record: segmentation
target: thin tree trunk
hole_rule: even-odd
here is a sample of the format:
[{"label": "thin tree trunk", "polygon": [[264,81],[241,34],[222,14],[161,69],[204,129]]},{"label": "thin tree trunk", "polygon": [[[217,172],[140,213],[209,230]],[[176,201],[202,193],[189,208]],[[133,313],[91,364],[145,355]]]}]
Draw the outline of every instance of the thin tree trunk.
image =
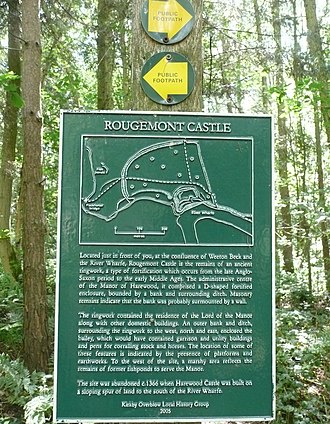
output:
[{"label": "thin tree trunk", "polygon": [[45,231],[43,200],[43,183],[41,159],[42,149],[42,122],[40,92],[41,84],[41,51],[39,11],[40,7],[39,0],[24,0],[22,4],[22,36],[23,40],[22,75],[22,93],[25,104],[23,111],[23,159],[22,180],[23,202],[23,276],[24,298],[24,359],[27,366],[30,370],[36,369],[45,371],[48,369],[49,349],[46,286],[45,255],[44,249]]},{"label": "thin tree trunk", "polygon": [[[98,91],[97,108],[103,110],[108,110],[122,107],[127,108],[129,95],[129,68],[128,66],[126,21],[129,7],[128,0],[98,0],[98,32],[97,45],[98,59],[97,82]],[[121,98],[113,96],[115,91],[114,87],[118,61],[122,62],[118,65],[122,68],[122,73],[121,77],[122,83],[122,89]]]},{"label": "thin tree trunk", "polygon": [[[10,232],[12,231],[10,221],[10,213],[11,209],[13,181],[15,173],[15,156],[17,136],[17,130],[18,108],[13,105],[9,93],[7,93],[4,115],[4,127],[0,171],[0,259],[4,271],[13,278],[17,280],[21,272],[20,265],[16,255],[15,249],[11,242]],[[20,76],[20,49],[21,23],[19,7],[19,0],[8,0],[8,71],[11,71],[18,76]],[[20,81],[18,78],[15,83],[19,92]]]},{"label": "thin tree trunk", "polygon": [[[225,96],[227,112],[229,113],[233,113],[234,112],[233,108],[232,89],[232,85],[230,80],[227,76],[227,60],[226,55],[224,59],[225,60],[221,60],[220,67],[222,78],[223,91]],[[224,32],[221,32],[220,39],[221,37],[222,48],[224,52],[229,51],[231,51],[232,47],[229,41]]]},{"label": "thin tree trunk", "polygon": [[[284,270],[291,273],[294,272],[293,255],[293,246],[292,223],[291,212],[290,193],[288,183],[289,179],[288,174],[288,158],[287,135],[287,130],[284,115],[284,107],[280,100],[278,100],[277,107],[278,141],[277,149],[278,153],[278,169],[280,180],[279,185],[279,189],[282,206],[280,208],[282,224],[281,233],[283,240],[282,249],[284,265]],[[276,43],[275,56],[275,60],[277,68],[276,73],[276,86],[280,88],[284,87],[282,55],[281,28],[279,6],[279,0],[273,0],[272,7],[274,38]]]},{"label": "thin tree trunk", "polygon": [[[315,0],[304,0],[308,33],[307,41],[314,66],[313,67],[315,80],[319,83],[318,93],[320,101],[320,108],[328,143],[330,145],[330,118],[329,95],[330,88],[329,81],[329,72],[326,65],[324,53],[321,38],[319,25],[316,13],[316,4]],[[324,180],[322,158],[321,135],[321,125],[318,113],[318,108],[319,104],[316,98],[314,104],[315,141],[317,158],[318,190],[319,192],[319,205],[322,211],[326,211],[326,206]],[[323,256],[323,260],[327,291],[330,292],[330,262],[329,241],[327,224],[326,220],[321,220],[320,225]]]},{"label": "thin tree trunk", "polygon": [[302,174],[301,177],[302,180],[298,194],[298,200],[300,205],[299,224],[300,231],[301,235],[297,240],[301,247],[301,254],[302,262],[307,263],[308,277],[308,287],[311,294],[313,290],[312,275],[311,252],[310,248],[311,246],[311,238],[310,229],[311,225],[306,216],[307,214],[307,207],[305,204],[305,196],[307,192],[306,171],[308,166],[307,162],[307,158],[309,153],[308,148],[309,150],[306,134],[303,129],[302,120],[300,117],[297,127],[297,138],[299,141],[298,145],[300,149],[300,154],[302,158],[302,163],[300,166]]},{"label": "thin tree trunk", "polygon": [[113,5],[111,1],[107,0],[98,0],[98,36],[97,41],[98,63],[97,79],[98,85],[98,90],[97,105],[98,109],[105,110],[114,108],[113,89],[113,80],[115,65],[115,32],[112,26],[114,17]]},{"label": "thin tree trunk", "polygon": [[[303,128],[302,117],[300,116],[297,123],[296,134],[297,147],[299,152],[298,157],[302,161],[297,168],[299,169],[296,174],[297,182],[297,197],[300,207],[301,212],[298,216],[299,223],[298,221],[299,228],[297,234],[297,245],[301,252],[296,256],[301,256],[301,262],[307,264],[308,276],[308,287],[311,294],[313,290],[312,277],[311,252],[310,251],[311,242],[310,233],[310,224],[306,216],[307,207],[305,205],[305,195],[307,191],[306,173],[308,167],[307,160],[309,153],[309,148],[306,135]],[[296,91],[299,92],[299,83],[301,79],[303,70],[300,61],[300,54],[301,50],[298,37],[297,2],[296,0],[292,0],[293,14],[293,76],[295,83]],[[302,182],[299,184],[299,179]]]},{"label": "thin tree trunk", "polygon": [[[120,56],[122,64],[122,101],[122,107],[127,110],[129,107],[131,99],[131,76],[129,60],[129,54],[131,41],[131,37],[129,31],[122,30],[119,34],[119,42]],[[129,13],[131,7],[128,1],[124,0],[120,12],[121,27],[125,28],[125,22]]]},{"label": "thin tree trunk", "polygon": [[[315,134],[315,142],[317,161],[318,190],[319,196],[319,206],[321,210],[324,213],[326,209],[325,188],[324,183],[324,178],[322,158],[321,136],[320,131],[320,122],[318,113],[319,109],[317,99],[314,102],[314,112]],[[327,223],[326,219],[321,219],[320,223],[323,260],[324,270],[326,282],[326,288],[329,293],[330,291],[330,260],[329,241]]]},{"label": "thin tree trunk", "polygon": [[315,77],[320,84],[319,92],[320,94],[321,111],[327,137],[328,144],[330,144],[330,112],[329,101],[330,83],[329,79],[330,73],[327,67],[321,39],[319,26],[316,13],[316,4],[315,0],[304,0],[308,33],[308,37],[307,37],[309,49],[312,57],[313,66]]},{"label": "thin tree trunk", "polygon": [[[258,44],[259,48],[258,51],[259,60],[261,65],[265,65],[263,63],[264,60],[263,57],[262,50],[260,47],[263,46],[263,40],[261,22],[261,16],[259,7],[258,2],[258,0],[253,0],[254,14],[255,19],[257,36]],[[263,72],[261,78],[261,89],[262,107],[264,112],[266,112],[268,108],[269,103],[267,93],[267,79]]]}]

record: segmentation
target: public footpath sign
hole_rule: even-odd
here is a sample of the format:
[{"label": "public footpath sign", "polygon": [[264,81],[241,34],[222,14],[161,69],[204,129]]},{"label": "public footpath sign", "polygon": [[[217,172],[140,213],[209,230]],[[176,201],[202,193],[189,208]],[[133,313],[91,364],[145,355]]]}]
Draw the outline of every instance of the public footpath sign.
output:
[{"label": "public footpath sign", "polygon": [[193,27],[195,19],[195,13],[190,0],[146,0],[142,8],[141,15],[141,23],[146,33],[153,39],[159,43],[164,44],[173,44],[182,41],[191,31]]},{"label": "public footpath sign", "polygon": [[61,112],[61,138],[55,368],[55,398],[54,415],[57,422],[142,422],[169,421],[173,422],[234,420],[247,421],[271,420],[274,416],[274,311],[272,177],[272,125],[270,116],[217,115],[190,113],[119,112]]},{"label": "public footpath sign", "polygon": [[145,64],[142,70],[141,85],[146,95],[155,102],[161,104],[172,105],[183,101],[190,95],[194,87],[195,78],[195,74],[192,66],[185,56],[172,52],[164,52],[153,55]]}]

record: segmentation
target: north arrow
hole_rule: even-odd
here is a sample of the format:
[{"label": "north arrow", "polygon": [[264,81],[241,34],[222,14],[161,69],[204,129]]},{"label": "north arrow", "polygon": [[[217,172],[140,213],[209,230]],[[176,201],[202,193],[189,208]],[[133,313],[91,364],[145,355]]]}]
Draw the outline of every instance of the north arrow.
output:
[{"label": "north arrow", "polygon": [[152,69],[143,76],[143,78],[157,93],[161,97],[165,100],[167,99],[169,95],[183,95],[188,94],[188,62],[171,62],[164,56]]},{"label": "north arrow", "polygon": [[148,21],[148,31],[153,32],[158,32],[167,34],[169,41],[194,17],[176,0],[169,0],[165,1],[155,0],[149,0]]}]

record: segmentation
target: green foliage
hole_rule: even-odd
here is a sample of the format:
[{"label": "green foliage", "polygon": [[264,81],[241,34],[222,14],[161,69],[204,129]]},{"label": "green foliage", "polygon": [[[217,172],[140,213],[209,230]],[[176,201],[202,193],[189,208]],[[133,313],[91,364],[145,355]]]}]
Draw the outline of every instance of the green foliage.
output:
[{"label": "green foliage", "polygon": [[22,286],[19,282],[15,282],[4,274],[2,274],[0,268],[0,345],[0,349],[5,352],[17,355],[21,350],[23,331],[22,326],[23,300]]},{"label": "green foliage", "polygon": [[277,416],[276,423],[282,424],[287,423],[312,424],[330,421],[330,403],[328,395],[330,387],[330,366],[329,362],[330,352],[329,300],[312,296],[301,283],[297,282],[294,277],[281,279],[277,295],[281,308],[277,308]]},{"label": "green foliage", "polygon": [[49,421],[51,416],[52,406],[52,388],[49,383],[52,377],[43,373],[37,372],[30,373],[25,367],[22,361],[19,359],[12,360],[11,357],[18,356],[22,349],[23,329],[22,304],[22,287],[20,283],[14,282],[5,275],[0,273],[0,350],[7,352],[0,355],[0,424],[14,424],[22,423],[24,418],[24,422],[28,424],[41,424]]},{"label": "green foliage", "polygon": [[16,75],[11,71],[3,74],[0,74],[0,87],[2,86],[5,90],[9,94],[12,105],[16,107],[16,108],[20,108],[24,106],[24,102],[21,96],[20,97],[18,86],[16,82],[20,79],[20,77]]},{"label": "green foliage", "polygon": [[0,388],[2,401],[23,407],[33,396],[37,391],[37,384],[40,376],[35,372],[30,375],[29,371],[24,366],[20,360],[11,360],[8,355],[2,354],[0,356]]},{"label": "green foliage", "polygon": [[2,418],[1,424],[17,422],[10,420],[10,414],[13,406],[18,407],[15,413],[19,415],[19,419],[23,417],[23,409],[24,407],[26,423],[31,424],[41,424],[49,421],[51,415],[52,401],[52,389],[48,384],[50,376],[39,372],[29,372],[20,360],[11,360],[9,356],[5,354],[0,354],[0,383],[1,415],[7,415],[9,418]]},{"label": "green foliage", "polygon": [[315,302],[315,297],[308,289],[303,278],[299,279],[296,274],[286,274],[283,272],[277,279],[278,284],[276,288],[276,305],[279,311],[284,310],[304,310]]},{"label": "green foliage", "polygon": [[51,417],[53,404],[53,399],[52,392],[48,390],[44,393],[34,398],[26,404],[24,408],[25,412],[24,417],[25,415],[26,424],[42,424],[51,421]]},{"label": "green foliage", "polygon": [[0,424],[20,424],[23,422],[20,419],[12,417],[0,417]]}]

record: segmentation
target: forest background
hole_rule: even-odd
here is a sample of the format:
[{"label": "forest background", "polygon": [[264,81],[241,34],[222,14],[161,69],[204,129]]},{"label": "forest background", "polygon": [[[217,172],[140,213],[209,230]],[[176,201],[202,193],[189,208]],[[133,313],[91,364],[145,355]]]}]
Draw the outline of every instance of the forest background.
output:
[{"label": "forest background", "polygon": [[[51,420],[54,314],[59,124],[59,110],[134,109],[131,86],[132,54],[136,40],[132,31],[132,17],[136,3],[128,0],[42,0],[39,7],[39,0],[0,0],[0,291],[0,423],[42,423]],[[277,423],[330,423],[329,376],[330,337],[329,326],[330,256],[329,250],[330,200],[330,116],[329,83],[330,67],[329,44],[330,3],[325,0],[204,0],[202,28],[204,67],[202,85],[203,111],[220,113],[273,114],[275,126],[276,232]],[[27,309],[33,310],[37,303],[37,312],[32,320],[27,315]],[[36,43],[26,42],[31,34]],[[38,274],[32,274],[35,262]]]}]

